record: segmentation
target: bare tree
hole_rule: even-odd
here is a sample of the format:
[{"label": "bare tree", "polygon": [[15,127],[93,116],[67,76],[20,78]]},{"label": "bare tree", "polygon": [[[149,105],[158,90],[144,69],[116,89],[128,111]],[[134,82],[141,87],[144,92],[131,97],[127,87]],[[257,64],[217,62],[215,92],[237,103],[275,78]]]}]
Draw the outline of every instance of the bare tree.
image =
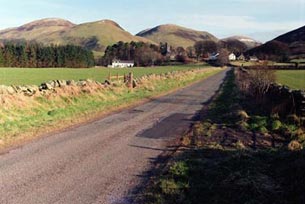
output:
[{"label": "bare tree", "polygon": [[206,54],[209,54],[217,52],[218,48],[217,43],[211,40],[206,40],[204,41],[199,41],[195,43],[194,47],[197,58],[198,61],[199,57],[201,57]]},{"label": "bare tree", "polygon": [[224,66],[228,64],[229,62],[229,57],[228,59],[229,53],[229,51],[225,49],[220,49],[218,57],[216,61],[215,60],[215,65],[218,66]]},{"label": "bare tree", "polygon": [[275,70],[269,69],[268,70],[268,66],[266,64],[263,66],[257,66],[256,68],[252,69],[249,71],[250,83],[250,93],[252,92],[253,95],[258,99],[264,98],[263,97],[269,89],[271,84],[274,83],[274,82],[276,78],[275,74]]}]

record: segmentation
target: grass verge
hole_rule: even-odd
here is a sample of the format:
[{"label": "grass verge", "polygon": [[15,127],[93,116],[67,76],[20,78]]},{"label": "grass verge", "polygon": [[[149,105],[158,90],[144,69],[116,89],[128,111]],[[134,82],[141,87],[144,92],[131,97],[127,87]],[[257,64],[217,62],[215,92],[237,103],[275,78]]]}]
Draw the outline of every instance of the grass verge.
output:
[{"label": "grass verge", "polygon": [[305,203],[305,186],[305,153],[300,145],[302,138],[297,141],[293,137],[299,134],[305,136],[302,129],[292,130],[289,137],[281,135],[281,131],[288,131],[290,126],[296,128],[295,124],[281,124],[271,117],[252,115],[253,111],[248,115],[245,110],[240,110],[246,99],[239,96],[237,87],[234,82],[234,73],[230,72],[223,86],[221,92],[209,106],[208,111],[204,113],[204,120],[196,122],[193,127],[192,132],[183,138],[183,148],[168,164],[161,174],[156,175],[152,180],[151,184],[144,192],[140,200],[152,204],[195,204],[200,203],[223,204],[233,203],[238,204],[251,203],[256,204],[283,203]]},{"label": "grass verge", "polygon": [[223,70],[211,68],[201,69],[195,71],[177,72],[165,75],[152,75],[148,77],[144,77],[139,80],[139,86],[135,89],[131,91],[123,84],[117,83],[107,88],[90,93],[83,93],[75,95],[62,95],[58,94],[53,97],[41,97],[28,98],[20,103],[20,99],[14,102],[18,105],[3,106],[0,110],[0,146],[5,147],[18,141],[22,141],[27,140],[39,135],[75,124],[77,124],[102,115],[131,105],[146,99],[160,95],[188,85],[197,81],[202,80]]}]

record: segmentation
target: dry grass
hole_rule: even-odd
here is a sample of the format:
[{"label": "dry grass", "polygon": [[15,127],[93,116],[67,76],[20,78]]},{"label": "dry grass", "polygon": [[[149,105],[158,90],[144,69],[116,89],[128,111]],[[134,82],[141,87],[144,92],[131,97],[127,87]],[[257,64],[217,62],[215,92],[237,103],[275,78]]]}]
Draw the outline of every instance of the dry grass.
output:
[{"label": "dry grass", "polygon": [[144,99],[163,94],[215,74],[222,69],[203,69],[194,71],[178,72],[158,75],[154,75],[138,78],[138,87],[131,91],[126,85],[120,82],[116,82],[111,86],[102,85],[101,83],[91,82],[82,87],[78,86],[68,86],[61,88],[56,88],[52,91],[42,92],[30,97],[21,94],[11,95],[0,95],[1,100],[0,103],[0,147],[9,145],[21,141],[28,140],[39,135],[75,124],[83,122],[121,108],[127,107]]}]

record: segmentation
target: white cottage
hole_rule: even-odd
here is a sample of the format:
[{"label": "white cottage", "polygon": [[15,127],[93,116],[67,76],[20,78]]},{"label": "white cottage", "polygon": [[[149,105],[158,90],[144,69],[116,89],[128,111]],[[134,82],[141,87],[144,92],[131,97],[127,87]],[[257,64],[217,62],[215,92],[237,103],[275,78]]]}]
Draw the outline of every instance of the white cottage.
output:
[{"label": "white cottage", "polygon": [[113,60],[112,65],[108,66],[114,68],[125,68],[134,67],[134,61],[129,61],[117,60]]},{"label": "white cottage", "polygon": [[249,61],[256,62],[260,60],[255,56],[250,56],[249,59]]},{"label": "white cottage", "polygon": [[231,53],[228,57],[230,61],[236,61],[237,58],[235,54],[233,53]]}]

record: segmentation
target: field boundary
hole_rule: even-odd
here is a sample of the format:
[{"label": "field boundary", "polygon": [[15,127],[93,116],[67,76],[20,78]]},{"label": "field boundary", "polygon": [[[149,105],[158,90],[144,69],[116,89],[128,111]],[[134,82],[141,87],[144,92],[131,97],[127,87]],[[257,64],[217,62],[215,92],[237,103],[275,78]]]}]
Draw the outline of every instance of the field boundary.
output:
[{"label": "field boundary", "polygon": [[[162,91],[156,92],[155,94],[151,94],[147,96],[141,97],[136,97],[121,104],[113,104],[113,106],[106,109],[94,111],[94,110],[85,113],[77,116],[77,120],[70,120],[70,117],[63,120],[59,120],[54,123],[50,126],[38,129],[32,129],[28,134],[28,132],[23,135],[20,135],[19,139],[0,145],[0,150],[2,145],[2,151],[0,151],[0,154],[11,150],[12,149],[17,148],[30,141],[44,137],[49,136],[55,133],[60,132],[88,123],[95,121],[104,117],[111,114],[116,113],[121,111],[150,101],[163,96],[169,94],[178,90],[192,85],[224,70],[218,69],[217,72],[215,68],[215,70],[209,74],[205,74],[200,77],[196,76],[195,80],[189,81],[181,84],[184,85],[177,85],[177,87]],[[131,91],[132,95],[136,94],[138,89],[135,89],[135,91]]]}]

